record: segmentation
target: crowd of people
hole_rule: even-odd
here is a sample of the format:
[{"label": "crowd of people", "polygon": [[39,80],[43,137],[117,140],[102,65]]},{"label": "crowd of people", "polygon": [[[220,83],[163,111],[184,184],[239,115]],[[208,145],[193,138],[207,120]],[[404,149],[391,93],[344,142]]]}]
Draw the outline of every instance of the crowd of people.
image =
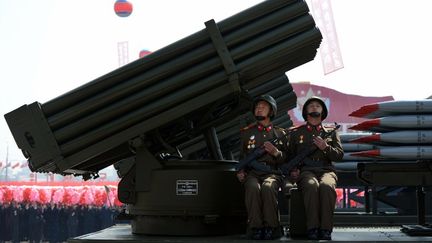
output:
[{"label": "crowd of people", "polygon": [[119,206],[114,207],[87,205],[73,205],[73,206],[61,204],[43,204],[36,202],[17,202],[13,201],[9,203],[4,203],[0,205],[0,242],[18,242],[22,241],[35,242],[65,242],[69,238],[97,231],[114,225],[115,221],[115,216],[123,209]]}]

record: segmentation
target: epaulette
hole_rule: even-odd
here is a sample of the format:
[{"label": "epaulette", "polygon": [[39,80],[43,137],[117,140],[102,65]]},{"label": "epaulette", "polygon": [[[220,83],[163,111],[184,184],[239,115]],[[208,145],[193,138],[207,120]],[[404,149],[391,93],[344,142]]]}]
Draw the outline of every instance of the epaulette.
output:
[{"label": "epaulette", "polygon": [[289,128],[288,127],[288,131],[293,131],[298,129],[304,126],[306,126],[306,124],[300,124],[302,125],[293,126]]},{"label": "epaulette", "polygon": [[250,124],[247,126],[240,129],[240,131],[245,131],[257,125],[255,124],[257,123],[253,123],[251,124]]},{"label": "epaulette", "polygon": [[325,126],[322,126],[327,130],[334,130],[335,128],[335,126],[329,125]]},{"label": "epaulette", "polygon": [[284,134],[282,135],[286,135],[287,131],[286,133],[286,129],[283,128],[278,126],[273,126],[273,128],[277,130],[282,133]]}]

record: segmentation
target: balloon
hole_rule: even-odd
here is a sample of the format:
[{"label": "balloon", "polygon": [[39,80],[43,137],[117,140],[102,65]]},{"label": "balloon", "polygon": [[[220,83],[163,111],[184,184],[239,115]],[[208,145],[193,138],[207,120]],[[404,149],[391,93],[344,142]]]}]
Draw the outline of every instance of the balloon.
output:
[{"label": "balloon", "polygon": [[143,49],[144,50],[141,50],[139,54],[139,58],[145,57],[146,56],[150,54],[151,54],[151,52],[147,50]]},{"label": "balloon", "polygon": [[114,10],[116,14],[120,17],[127,17],[132,13],[133,7],[131,3],[130,3],[126,0],[117,0],[114,5]]}]

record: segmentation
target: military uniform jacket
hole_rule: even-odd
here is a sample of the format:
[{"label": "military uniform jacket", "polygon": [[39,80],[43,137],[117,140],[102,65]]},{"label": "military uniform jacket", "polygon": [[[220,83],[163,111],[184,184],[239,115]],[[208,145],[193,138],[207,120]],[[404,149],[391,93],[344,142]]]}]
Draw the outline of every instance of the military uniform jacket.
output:
[{"label": "military uniform jacket", "polygon": [[[329,145],[323,150],[318,149],[313,153],[304,159],[300,167],[303,170],[311,170],[318,171],[322,170],[327,171],[334,171],[334,168],[331,162],[334,161],[341,161],[343,157],[343,150],[340,138],[337,132],[332,136],[325,139],[326,143]],[[290,137],[289,142],[288,153],[293,157],[305,150],[310,148],[313,144],[313,136],[319,136],[324,137],[323,135],[329,132],[335,128],[327,128],[321,125],[315,126],[307,124],[305,124],[294,128],[290,130]]]},{"label": "military uniform jacket", "polygon": [[[264,163],[270,166],[273,170],[277,170],[279,164],[282,164],[286,159],[286,154],[288,138],[285,129],[271,125],[265,127],[261,125],[256,123],[257,124],[252,124],[242,129],[240,135],[241,142],[240,155],[240,159],[244,158],[247,154],[251,152],[256,148],[263,146],[265,141],[270,141],[278,137],[278,139],[275,145],[281,153],[279,153],[277,157],[275,157],[267,153],[257,159],[257,161]],[[261,174],[257,170],[257,174]]]}]

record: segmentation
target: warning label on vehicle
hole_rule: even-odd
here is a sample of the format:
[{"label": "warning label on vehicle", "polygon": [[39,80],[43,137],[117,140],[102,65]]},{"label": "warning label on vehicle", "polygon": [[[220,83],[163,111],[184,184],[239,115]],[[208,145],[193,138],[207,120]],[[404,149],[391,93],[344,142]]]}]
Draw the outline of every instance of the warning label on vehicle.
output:
[{"label": "warning label on vehicle", "polygon": [[176,194],[179,195],[184,195],[188,196],[193,195],[198,195],[198,180],[177,180],[176,183]]}]

